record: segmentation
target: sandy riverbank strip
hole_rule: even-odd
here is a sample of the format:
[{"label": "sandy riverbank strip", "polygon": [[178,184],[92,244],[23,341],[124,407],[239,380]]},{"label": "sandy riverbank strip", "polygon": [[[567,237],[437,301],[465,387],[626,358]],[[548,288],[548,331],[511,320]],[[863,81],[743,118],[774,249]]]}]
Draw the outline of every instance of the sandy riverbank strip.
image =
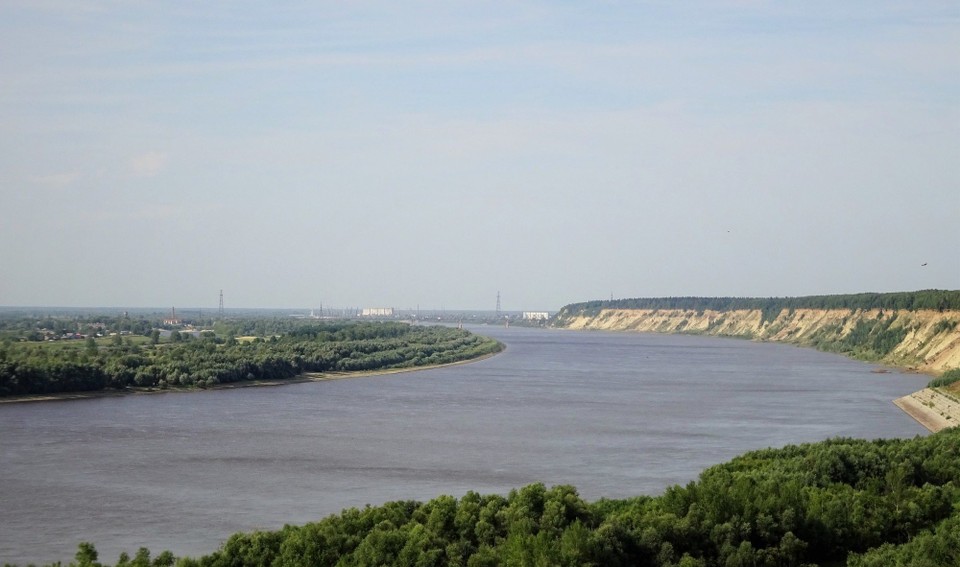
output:
[{"label": "sandy riverbank strip", "polygon": [[318,382],[421,371],[473,363],[490,358],[505,351],[505,345],[500,351],[484,355],[476,358],[448,363],[434,365],[351,372],[327,372],[307,373],[288,379],[245,381],[221,384],[206,388],[129,388],[122,390],[103,390],[88,392],[70,392],[40,395],[13,396],[0,399],[0,404],[101,398],[134,395],[174,393],[189,393],[240,388],[280,386],[299,383]]},{"label": "sandy riverbank strip", "polygon": [[897,399],[892,402],[932,432],[936,432],[960,424],[960,403],[954,398],[931,388],[927,388]]}]

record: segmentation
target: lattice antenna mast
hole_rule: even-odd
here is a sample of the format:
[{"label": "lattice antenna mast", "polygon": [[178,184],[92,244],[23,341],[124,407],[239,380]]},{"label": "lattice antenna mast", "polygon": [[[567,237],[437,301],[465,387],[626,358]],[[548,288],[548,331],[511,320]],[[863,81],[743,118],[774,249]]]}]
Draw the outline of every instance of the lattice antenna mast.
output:
[{"label": "lattice antenna mast", "polygon": [[501,304],[500,291],[497,292],[496,307],[496,318],[499,320],[501,316]]},{"label": "lattice antenna mast", "polygon": [[222,320],[224,316],[224,305],[223,292],[221,288],[219,295],[219,301],[218,318]]}]

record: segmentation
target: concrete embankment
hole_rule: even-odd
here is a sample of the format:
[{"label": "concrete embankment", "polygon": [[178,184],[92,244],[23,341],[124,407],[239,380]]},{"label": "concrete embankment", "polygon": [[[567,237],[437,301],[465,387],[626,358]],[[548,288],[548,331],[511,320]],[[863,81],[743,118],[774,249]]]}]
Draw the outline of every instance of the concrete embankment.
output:
[{"label": "concrete embankment", "polygon": [[893,401],[896,405],[932,432],[936,432],[960,424],[960,400],[948,393],[931,388],[927,388]]}]

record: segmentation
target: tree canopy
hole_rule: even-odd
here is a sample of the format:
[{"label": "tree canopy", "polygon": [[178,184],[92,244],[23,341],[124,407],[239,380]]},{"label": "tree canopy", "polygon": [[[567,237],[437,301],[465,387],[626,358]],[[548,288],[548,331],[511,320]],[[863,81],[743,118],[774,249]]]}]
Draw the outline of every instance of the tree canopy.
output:
[{"label": "tree canopy", "polygon": [[154,342],[155,335],[150,329],[141,344],[125,340],[118,334],[102,346],[84,341],[72,341],[77,346],[27,342],[4,342],[0,347],[0,397],[4,396],[133,388],[206,387],[243,381],[289,379],[308,372],[352,372],[434,365],[469,359],[499,351],[503,346],[496,341],[454,328],[435,326],[414,326],[402,323],[347,322],[284,324],[275,325],[268,321],[236,323],[236,330],[255,328],[270,333],[283,329],[284,333],[238,340],[232,334],[224,338],[212,333],[194,340],[192,333],[172,331],[169,342]]}]

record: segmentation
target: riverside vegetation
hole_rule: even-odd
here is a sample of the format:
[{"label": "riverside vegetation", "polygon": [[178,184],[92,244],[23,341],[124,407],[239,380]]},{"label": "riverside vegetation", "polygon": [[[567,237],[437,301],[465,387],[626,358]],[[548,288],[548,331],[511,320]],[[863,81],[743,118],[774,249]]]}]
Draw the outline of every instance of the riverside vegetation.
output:
[{"label": "riverside vegetation", "polygon": [[[207,388],[229,383],[291,379],[306,373],[373,371],[434,365],[473,359],[502,350],[500,342],[461,330],[436,326],[417,326],[396,322],[323,322],[283,319],[253,319],[217,323],[214,330],[183,332],[174,329],[166,339],[149,321],[120,318],[108,322],[115,330],[112,335],[96,339],[92,333],[85,339],[45,340],[32,323],[19,319],[4,321],[4,337],[0,347],[0,397],[134,389]],[[69,322],[76,327],[105,328],[107,323],[97,319]],[[83,336],[61,329],[52,336]],[[62,321],[51,321],[50,326],[62,325]]]},{"label": "riverside vegetation", "polygon": [[[177,558],[167,551],[153,557],[147,548],[120,556],[116,567],[339,566],[382,565],[427,566],[456,565],[472,567],[503,565],[619,566],[632,565],[699,567],[842,565],[853,567],[960,565],[960,429],[952,429],[908,440],[864,440],[842,439],[750,452],[704,471],[696,482],[669,488],[661,496],[585,502],[571,486],[530,485],[503,496],[468,493],[459,499],[445,495],[427,502],[402,501],[361,509],[349,509],[314,523],[233,535],[215,553],[198,558]],[[94,545],[81,543],[73,565],[80,567],[100,566]]]}]

